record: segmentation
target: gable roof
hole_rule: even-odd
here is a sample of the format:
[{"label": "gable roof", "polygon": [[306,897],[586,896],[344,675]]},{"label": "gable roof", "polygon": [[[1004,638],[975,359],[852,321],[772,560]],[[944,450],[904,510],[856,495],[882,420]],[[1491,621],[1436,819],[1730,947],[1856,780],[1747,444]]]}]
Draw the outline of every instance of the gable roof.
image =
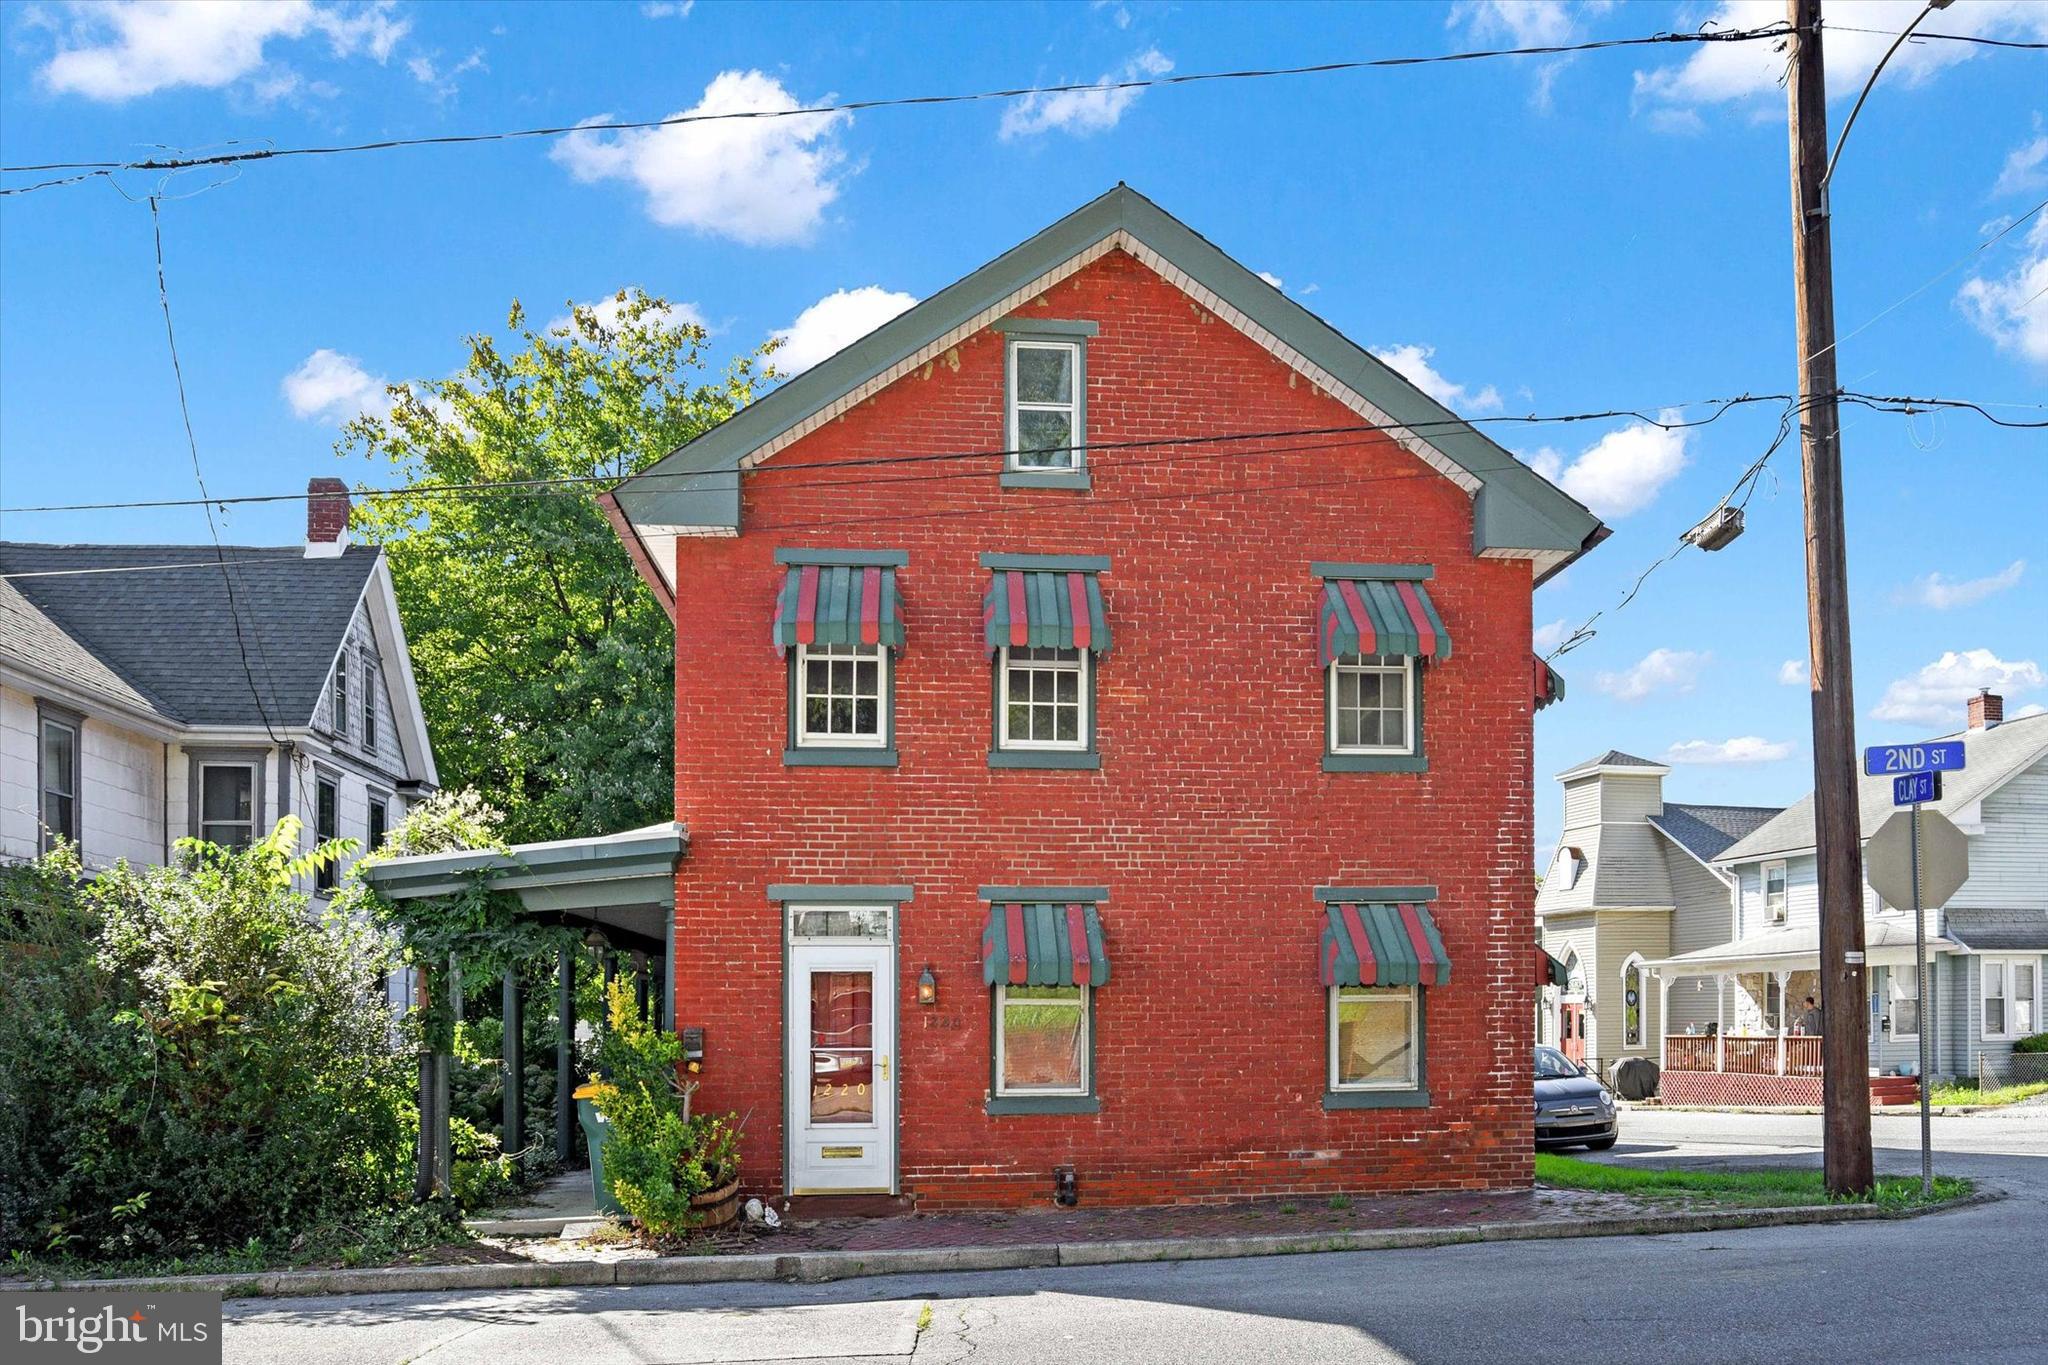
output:
[{"label": "gable roof", "polygon": [[1639,768],[1645,770],[1644,775],[1668,773],[1669,769],[1666,765],[1621,751],[1611,749],[1601,754],[1570,767],[1557,775],[1559,780],[1592,773],[1608,768]]},{"label": "gable roof", "polygon": [[1667,804],[1662,815],[1648,817],[1651,823],[1702,862],[1708,862],[1779,814],[1782,808],[1770,807]]},{"label": "gable roof", "polygon": [[[234,615],[215,549],[209,545],[52,545],[0,542],[0,575],[37,575],[6,580],[26,603],[162,716],[189,725],[305,725],[312,719],[330,670],[381,551],[373,546],[349,546],[340,557],[306,559],[301,547],[229,547],[221,551],[233,581]],[[246,674],[241,663],[244,645],[251,665]]]},{"label": "gable roof", "polygon": [[153,702],[74,639],[18,591],[11,581],[0,577],[0,665],[10,665],[100,703],[154,718],[163,718]]},{"label": "gable roof", "polygon": [[[1943,798],[1928,807],[1948,816],[1976,803],[2024,769],[2048,755],[2048,713],[2009,721],[1994,727],[1938,737],[1961,740],[1965,747],[1965,769],[1943,774]],[[1721,853],[1720,861],[1730,863],[1811,850],[1816,846],[1812,793]],[[1860,830],[1868,839],[1892,812],[1892,778],[1883,775],[1859,777]]]},{"label": "gable roof", "polygon": [[1126,250],[1372,422],[1408,426],[1396,439],[1475,497],[1475,550],[1534,560],[1539,584],[1606,536],[1608,530],[1592,513],[1376,358],[1137,192],[1121,184],[774,390],[604,495],[641,568],[655,567],[657,594],[673,568],[673,555],[658,552],[678,535],[735,534],[740,528],[740,473],[938,352],[985,328],[1110,249]]}]

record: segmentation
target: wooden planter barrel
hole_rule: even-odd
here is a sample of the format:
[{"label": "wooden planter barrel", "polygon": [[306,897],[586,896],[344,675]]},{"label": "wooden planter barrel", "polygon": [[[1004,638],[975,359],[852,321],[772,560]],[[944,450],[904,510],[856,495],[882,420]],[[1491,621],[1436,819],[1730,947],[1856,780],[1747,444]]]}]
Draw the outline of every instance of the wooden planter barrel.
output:
[{"label": "wooden planter barrel", "polygon": [[703,1229],[721,1227],[733,1221],[738,1215],[741,1206],[739,1177],[735,1174],[728,1182],[714,1189],[701,1192],[691,1198],[691,1209],[700,1219],[698,1226]]}]

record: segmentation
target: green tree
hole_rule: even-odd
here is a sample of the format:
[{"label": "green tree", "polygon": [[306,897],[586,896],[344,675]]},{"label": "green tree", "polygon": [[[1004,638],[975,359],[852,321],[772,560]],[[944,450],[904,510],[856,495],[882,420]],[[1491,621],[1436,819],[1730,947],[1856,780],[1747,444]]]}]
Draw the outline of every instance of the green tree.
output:
[{"label": "green tree", "polygon": [[[600,310],[578,305],[567,324],[535,330],[515,302],[507,324],[522,346],[508,355],[490,335],[470,336],[468,363],[454,377],[394,385],[389,416],[365,415],[348,426],[339,451],[389,463],[405,493],[357,501],[355,529],[387,549],[442,781],[473,788],[505,814],[504,836],[513,842],[600,833],[671,818],[673,807],[672,631],[593,498],[599,484],[639,471],[740,408],[773,372],[762,363],[772,344],[708,376],[703,327],[679,320],[665,302],[635,291]],[[526,484],[501,491],[437,493],[445,485]]]}]

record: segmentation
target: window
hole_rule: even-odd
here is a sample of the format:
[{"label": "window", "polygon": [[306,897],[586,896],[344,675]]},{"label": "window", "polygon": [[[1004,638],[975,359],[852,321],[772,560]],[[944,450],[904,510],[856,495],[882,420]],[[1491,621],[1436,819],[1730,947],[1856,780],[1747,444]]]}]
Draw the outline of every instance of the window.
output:
[{"label": "window", "polygon": [[797,747],[884,749],[888,744],[887,649],[878,645],[800,645],[794,653],[795,687],[794,737]]},{"label": "window", "polygon": [[1982,959],[1982,1033],[1987,1038],[2016,1038],[2032,1034],[2038,1026],[2038,961],[2031,958],[1987,958]]},{"label": "window", "polygon": [[[339,798],[337,781],[327,778],[319,778],[316,783],[316,840],[322,843],[339,837]],[[324,894],[333,890],[339,882],[339,862],[329,862],[321,867],[316,875],[315,890]]]},{"label": "window", "polygon": [[1078,471],[1085,465],[1079,449],[1085,442],[1082,424],[1082,345],[1077,341],[1012,340],[1008,353],[1008,392],[1011,398],[1008,427],[1009,469],[1017,471],[1045,470]]},{"label": "window", "polygon": [[388,815],[386,799],[380,796],[372,796],[368,806],[366,852],[377,852],[384,843],[388,829]]},{"label": "window", "polygon": [[1045,986],[997,985],[995,1005],[995,1093],[998,1097],[1083,1096],[1090,1093],[1090,1019],[1089,988],[1084,986]]},{"label": "window", "polygon": [[330,724],[335,737],[345,738],[349,731],[349,664],[350,652],[344,649],[336,661],[332,675],[330,703]]},{"label": "window", "polygon": [[1622,973],[1623,1000],[1624,1048],[1641,1048],[1644,1042],[1644,973],[1640,960],[1631,960]]},{"label": "window", "polygon": [[1767,921],[1772,924],[1783,924],[1786,919],[1787,897],[1787,868],[1784,861],[1765,863],[1763,870],[1763,895]]},{"label": "window", "polygon": [[1381,1091],[1411,1091],[1419,1088],[1421,1054],[1416,987],[1335,987],[1329,990],[1329,1087],[1332,1092]]},{"label": "window", "polygon": [[1329,749],[1331,753],[1404,755],[1414,753],[1414,660],[1400,655],[1343,655],[1331,662],[1329,677]]},{"label": "window", "polygon": [[374,751],[378,741],[377,706],[379,692],[377,664],[371,655],[365,653],[363,660],[362,717],[361,737],[364,748]]},{"label": "window", "polygon": [[200,801],[198,837],[223,848],[238,849],[253,843],[256,817],[255,803],[256,769],[250,764],[202,763],[199,777]]},{"label": "window", "polygon": [[38,748],[39,817],[42,830],[39,847],[46,853],[59,837],[74,844],[80,843],[81,719],[70,713],[53,711],[39,705]]},{"label": "window", "polygon": [[1000,736],[1000,749],[1039,749],[1086,750],[1090,741],[1088,682],[1089,654],[1084,650],[1043,647],[1004,647],[998,660]]},{"label": "window", "polygon": [[1905,1038],[1917,1038],[1919,1030],[1918,968],[1909,964],[1889,968],[1889,989],[1891,997],[1891,1035],[1894,1039]]}]

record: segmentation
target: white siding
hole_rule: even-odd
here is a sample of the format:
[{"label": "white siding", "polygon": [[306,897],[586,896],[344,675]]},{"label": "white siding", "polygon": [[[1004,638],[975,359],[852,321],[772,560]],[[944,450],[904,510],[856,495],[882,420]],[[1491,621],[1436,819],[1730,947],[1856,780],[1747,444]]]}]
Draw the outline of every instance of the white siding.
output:
[{"label": "white siding", "polygon": [[[1734,910],[1730,886],[1682,850],[1671,846],[1664,852],[1671,878],[1676,907],[1671,920],[1671,953],[1678,954],[1716,946],[1734,937]],[[1669,999],[1668,1033],[1701,1032],[1716,1016],[1712,987],[1702,990],[1699,981],[1680,979],[1674,983]]]},{"label": "white siding", "polygon": [[1638,822],[1649,816],[1662,814],[1661,778],[1657,776],[1631,777],[1608,775],[1601,780],[1602,794],[1602,820],[1609,822]]},{"label": "white siding", "polygon": [[2016,776],[1983,802],[1983,833],[1969,839],[1970,877],[1949,902],[1959,907],[2017,909],[2048,907],[2048,758]]},{"label": "white siding", "polygon": [[1597,779],[1590,778],[1565,784],[1564,805],[1564,828],[1568,830],[1598,824],[1600,820],[1600,787]]},{"label": "white siding", "polygon": [[9,688],[0,688],[0,857],[18,860],[33,859],[39,851],[37,801],[37,745],[36,712],[33,698]]},{"label": "white siding", "polygon": [[[80,728],[80,845],[87,868],[104,868],[121,859],[152,864],[162,859],[164,840],[163,750],[159,741],[88,714]],[[37,754],[39,730],[36,698],[10,688],[0,688],[0,857],[29,860],[41,852]]]}]

